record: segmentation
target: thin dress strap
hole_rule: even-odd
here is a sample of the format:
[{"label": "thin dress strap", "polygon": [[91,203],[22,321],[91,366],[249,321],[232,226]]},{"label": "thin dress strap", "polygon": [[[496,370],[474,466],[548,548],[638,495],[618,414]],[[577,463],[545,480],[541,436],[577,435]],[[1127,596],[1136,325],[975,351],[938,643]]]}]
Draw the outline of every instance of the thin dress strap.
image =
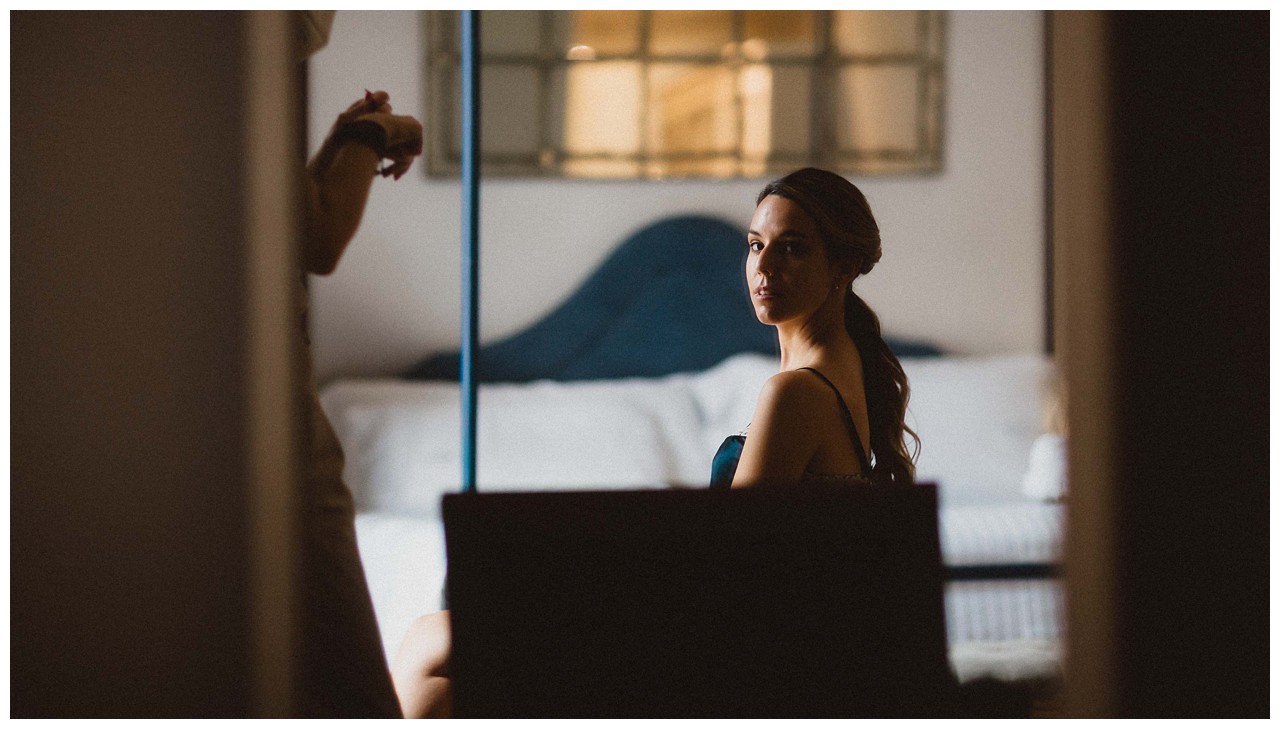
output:
[{"label": "thin dress strap", "polygon": [[804,367],[800,369],[809,371],[818,376],[835,394],[841,409],[842,415],[859,460],[862,465],[864,476],[870,477],[872,469],[848,407],[838,389],[828,378],[819,371],[810,367]]}]

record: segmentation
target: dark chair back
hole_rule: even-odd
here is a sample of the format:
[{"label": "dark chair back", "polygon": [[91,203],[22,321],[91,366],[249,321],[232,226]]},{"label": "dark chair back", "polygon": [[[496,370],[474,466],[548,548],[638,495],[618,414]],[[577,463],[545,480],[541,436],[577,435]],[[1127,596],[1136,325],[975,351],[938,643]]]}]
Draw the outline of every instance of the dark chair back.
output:
[{"label": "dark chair back", "polygon": [[947,661],[935,492],[932,484],[890,488],[809,487],[772,490],[466,494],[446,496],[443,505],[449,566],[448,597],[452,612],[455,715],[467,717],[744,717],[942,716],[953,713],[954,681]]}]

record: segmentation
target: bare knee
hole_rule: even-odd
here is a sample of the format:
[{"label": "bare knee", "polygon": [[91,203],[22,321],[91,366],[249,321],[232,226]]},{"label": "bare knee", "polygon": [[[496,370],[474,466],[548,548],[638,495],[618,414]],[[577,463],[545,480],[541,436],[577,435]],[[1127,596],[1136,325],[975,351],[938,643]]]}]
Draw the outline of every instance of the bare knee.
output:
[{"label": "bare knee", "polygon": [[407,631],[397,653],[392,670],[392,676],[405,716],[447,716],[450,710],[449,663],[451,636],[448,610],[418,617]]},{"label": "bare knee", "polygon": [[413,673],[432,676],[447,676],[450,647],[450,636],[449,615],[447,611],[420,616],[412,623],[401,642],[395,661],[395,671],[400,672]]}]

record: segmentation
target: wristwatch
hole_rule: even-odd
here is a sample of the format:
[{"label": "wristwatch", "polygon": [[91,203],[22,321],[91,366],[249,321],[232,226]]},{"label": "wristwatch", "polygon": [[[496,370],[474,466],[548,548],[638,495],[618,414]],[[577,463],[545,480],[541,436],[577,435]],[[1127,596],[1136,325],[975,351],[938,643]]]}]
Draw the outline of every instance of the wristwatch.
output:
[{"label": "wristwatch", "polygon": [[358,119],[345,124],[336,131],[334,141],[339,145],[353,142],[362,144],[370,148],[381,158],[385,156],[388,139],[386,129],[375,121]]}]

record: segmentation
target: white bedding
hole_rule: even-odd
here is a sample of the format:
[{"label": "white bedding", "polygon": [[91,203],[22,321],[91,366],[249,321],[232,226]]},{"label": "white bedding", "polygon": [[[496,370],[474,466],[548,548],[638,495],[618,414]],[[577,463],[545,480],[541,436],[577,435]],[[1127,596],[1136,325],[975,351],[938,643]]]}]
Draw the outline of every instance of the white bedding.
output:
[{"label": "white bedding", "polygon": [[[573,383],[483,385],[479,395],[477,479],[481,490],[501,490],[702,487],[707,483],[711,458],[723,438],[748,424],[761,383],[776,371],[776,358],[740,354],[704,372],[659,378]],[[1051,365],[1039,354],[979,358],[951,357],[902,361],[913,389],[907,420],[922,438],[917,478],[938,483],[941,502],[940,527],[944,556],[949,565],[1055,561],[1061,544],[1061,505],[1028,499],[1021,490],[1033,444],[1039,434],[1042,386]],[[357,500],[359,541],[385,643],[391,655],[413,617],[439,608],[444,573],[443,536],[439,521],[439,499],[460,483],[459,393],[457,384],[390,380],[339,380],[322,389],[321,398],[347,454],[346,478]],[[947,590],[948,636],[956,644],[978,641],[1045,641],[1058,637],[1062,618],[1061,594],[1053,581],[952,583]]]},{"label": "white bedding", "polygon": [[[761,383],[777,370],[774,357],[740,354],[705,372],[647,379],[568,383],[546,382],[486,385],[479,392],[477,479],[481,489],[624,488],[707,485],[711,457],[725,436],[740,431],[749,422]],[[1015,355],[983,358],[953,357],[902,361],[913,390],[907,418],[922,440],[917,479],[938,482],[944,504],[1025,502],[1021,486],[1040,421],[1040,392],[1050,364],[1042,355]],[[402,514],[437,514],[440,497],[460,484],[459,386],[450,383],[352,379],[335,381],[324,388],[320,398],[347,453],[346,477],[361,510],[388,510]]]}]

